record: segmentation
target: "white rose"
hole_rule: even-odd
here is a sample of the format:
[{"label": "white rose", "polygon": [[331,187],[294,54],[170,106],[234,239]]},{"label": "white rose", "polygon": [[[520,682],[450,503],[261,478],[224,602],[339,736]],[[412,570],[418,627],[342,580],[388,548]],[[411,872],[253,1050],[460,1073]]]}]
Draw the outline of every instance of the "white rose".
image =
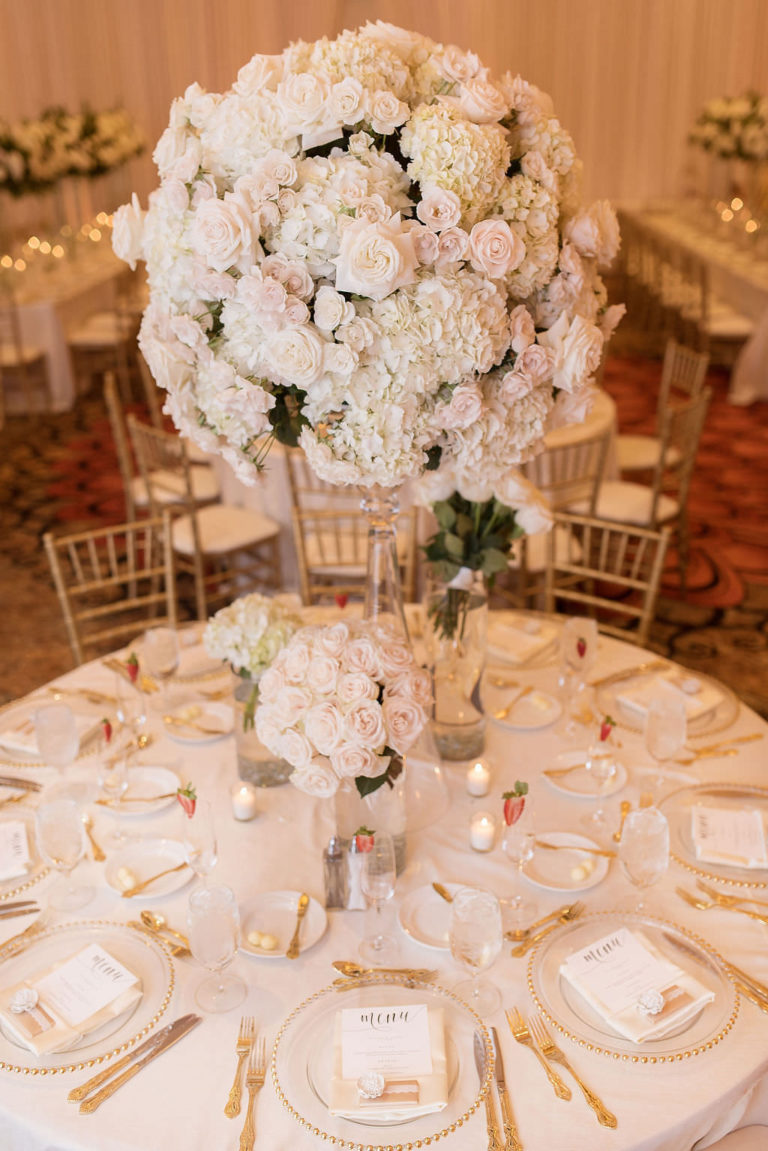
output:
[{"label": "white rose", "polygon": [[309,309],[306,303],[297,297],[292,295],[287,295],[285,301],[283,313],[286,322],[292,325],[302,325],[308,323],[311,318]]},{"label": "white rose", "polygon": [[163,340],[147,334],[142,334],[140,345],[157,385],[169,391],[180,390],[191,380],[193,372],[194,353],[178,340]]},{"label": "white rose", "polygon": [[553,381],[554,387],[570,392],[578,389],[586,379],[594,374],[599,366],[603,345],[603,336],[597,327],[580,316],[576,316],[571,324],[562,346],[562,361],[558,366]]},{"label": "white rose", "polygon": [[394,93],[386,90],[379,90],[367,96],[365,102],[367,115],[373,129],[377,133],[383,135],[391,134],[409,118],[409,106],[398,99]]},{"label": "white rose", "polygon": [[529,376],[513,371],[507,371],[501,379],[499,389],[499,397],[505,405],[511,406],[518,400],[528,395],[533,389],[533,382]]},{"label": "white rose", "polygon": [[314,701],[311,693],[301,687],[288,684],[276,693],[273,699],[274,716],[284,729],[299,721]]},{"label": "white rose", "polygon": [[243,95],[255,94],[263,89],[269,89],[274,90],[282,77],[284,69],[284,62],[281,56],[260,55],[256,55],[246,64],[240,68],[236,81],[233,87],[236,92]]},{"label": "white rose", "polygon": [[326,343],[324,351],[324,372],[333,373],[346,376],[351,374],[355,369],[358,363],[358,357],[354,351],[345,344],[337,343]]},{"label": "white rose", "polygon": [[317,695],[329,695],[335,690],[339,669],[337,661],[330,656],[315,652],[307,671],[306,680],[307,686]]},{"label": "white rose", "polygon": [[325,331],[333,331],[341,322],[354,318],[354,307],[342,295],[329,285],[323,285],[318,290],[315,296],[313,307],[314,321],[317,327]]},{"label": "white rose", "polygon": [[281,253],[273,253],[265,258],[261,266],[262,276],[276,280],[284,286],[286,290],[302,299],[307,300],[312,297],[314,290],[314,282],[311,275],[302,261],[288,259]]},{"label": "white rose", "polygon": [[282,730],[273,713],[273,708],[260,704],[256,710],[255,717],[255,727],[258,738],[266,747],[276,755],[281,756],[280,750],[282,739]]},{"label": "white rose", "polygon": [[459,100],[461,111],[467,119],[476,124],[485,124],[496,123],[506,115],[509,109],[509,103],[502,91],[494,84],[478,75],[464,82],[461,89]]},{"label": "white rose", "polygon": [[550,530],[552,523],[552,513],[549,505],[537,488],[517,471],[511,470],[495,484],[495,496],[505,505],[515,510],[517,523],[528,535]]},{"label": "white rose", "polygon": [[254,262],[257,243],[253,231],[253,219],[239,199],[208,200],[201,203],[196,211],[190,234],[193,250],[206,260],[214,271],[223,272],[235,265],[242,259],[246,262]]},{"label": "white rose", "polygon": [[385,698],[381,706],[387,733],[387,744],[401,754],[407,752],[416,740],[426,723],[427,718],[423,709],[418,703],[400,696]]},{"label": "white rose", "polygon": [[582,256],[596,259],[599,266],[607,266],[613,261],[619,249],[620,237],[617,217],[609,201],[601,200],[593,203],[587,211],[572,218],[565,227],[565,236],[578,250]]},{"label": "white rose", "polygon": [[389,677],[395,676],[414,666],[414,658],[413,653],[409,645],[398,638],[384,640],[380,646],[380,653],[381,665],[384,676]]},{"label": "white rose", "polygon": [[519,305],[510,314],[509,323],[512,350],[518,355],[534,342],[536,334],[532,316],[524,305]]},{"label": "white rose", "polygon": [[342,674],[339,678],[337,686],[337,697],[342,704],[351,704],[363,699],[377,699],[379,687],[370,677],[360,672],[348,672]]},{"label": "white rose", "polygon": [[293,638],[280,655],[279,667],[287,682],[297,684],[303,682],[312,657],[311,647],[303,639]]},{"label": "white rose", "polygon": [[435,60],[439,73],[451,82],[465,83],[477,74],[480,68],[480,60],[474,53],[466,52],[454,45],[449,45],[444,48],[442,55]]},{"label": "white rose", "polygon": [[348,76],[332,86],[330,96],[329,107],[331,115],[343,124],[354,125],[362,118],[364,90],[359,80],[352,76]]},{"label": "white rose", "polygon": [[461,215],[461,203],[458,195],[450,190],[441,188],[437,186],[428,186],[422,189],[422,197],[417,206],[416,213],[419,220],[428,227],[437,232],[458,225]]},{"label": "white rose", "polygon": [[381,672],[379,655],[377,645],[365,634],[352,639],[345,649],[343,662],[344,670],[351,672],[360,672],[376,680],[380,677]]},{"label": "white rose", "polygon": [[336,259],[336,287],[339,291],[355,293],[376,300],[383,299],[397,289],[415,281],[418,263],[411,234],[403,230],[398,215],[388,221],[374,224],[363,221],[352,221],[342,235],[339,255]]},{"label": "white rose", "polygon": [[438,239],[438,252],[435,264],[439,271],[446,265],[465,260],[469,245],[469,235],[462,229],[458,227],[452,227],[441,232]]},{"label": "white rose", "polygon": [[554,370],[555,360],[554,353],[538,344],[534,343],[523,350],[517,357],[514,368],[515,372],[521,374],[530,379],[533,385],[537,386],[543,383],[551,377]]},{"label": "white rose", "polygon": [[295,728],[289,727],[280,737],[278,754],[295,768],[306,768],[311,762],[314,754],[312,746],[308,738]]},{"label": "white rose", "polygon": [[353,778],[359,776],[372,778],[381,773],[381,763],[379,758],[371,749],[354,742],[344,742],[330,756],[332,766],[339,776],[343,778]]},{"label": "white rose", "polygon": [[440,419],[443,427],[448,430],[467,428],[481,417],[483,406],[483,398],[479,385],[475,382],[459,385],[454,391],[451,398],[450,404],[440,410]]},{"label": "white rose", "polygon": [[278,186],[286,186],[293,185],[297,178],[297,170],[295,161],[289,154],[279,149],[273,149],[264,158],[261,165],[264,173],[268,178],[274,180]]},{"label": "white rose", "polygon": [[548,191],[556,191],[556,179],[555,174],[547,165],[542,154],[536,150],[531,150],[522,157],[520,162],[523,175],[542,184]]},{"label": "white rose", "polygon": [[342,741],[343,721],[342,714],[338,707],[330,700],[326,700],[311,708],[307,713],[304,720],[304,734],[321,755],[330,755]]},{"label": "white rose", "polygon": [[547,424],[548,430],[583,422],[591,411],[598,390],[591,387],[583,387],[572,393],[564,391],[559,392]]},{"label": "white rose", "polygon": [[132,270],[135,270],[137,260],[142,257],[142,244],[144,213],[142,212],[137,194],[133,192],[131,204],[124,204],[115,211],[113,219],[112,246],[115,253],[119,258],[129,264]]},{"label": "white rose", "polygon": [[609,305],[605,310],[598,318],[598,325],[603,335],[604,342],[607,342],[625,314],[626,314],[626,306],[623,304]]},{"label": "white rose", "polygon": [[322,119],[324,106],[330,92],[330,86],[325,78],[312,72],[303,72],[289,74],[278,86],[277,91],[278,101],[284,115],[288,132],[302,132]]},{"label": "white rose", "polygon": [[348,625],[342,621],[319,629],[315,642],[316,650],[336,660],[341,658],[346,646],[349,641],[350,633]]},{"label": "white rose", "polygon": [[412,221],[410,230],[413,240],[414,250],[421,266],[434,264],[438,253],[438,239],[437,234],[426,227]]},{"label": "white rose", "polygon": [[501,279],[520,265],[524,259],[526,250],[523,242],[510,228],[506,221],[489,219],[474,225],[469,235],[469,259],[474,269],[487,275],[492,279]]},{"label": "white rose", "polygon": [[323,365],[323,342],[317,333],[308,325],[286,329],[269,337],[264,348],[266,357],[276,373],[292,383],[303,387],[316,381],[322,373]]},{"label": "white rose", "polygon": [[366,195],[358,202],[356,219],[363,219],[370,223],[378,223],[389,219],[393,216],[393,211],[380,194],[376,193],[372,195]]},{"label": "white rose", "polygon": [[382,712],[382,707],[377,701],[365,699],[357,702],[351,706],[345,715],[344,720],[346,739],[351,742],[359,742],[372,749],[383,746],[386,739],[386,732]]},{"label": "white rose", "polygon": [[432,678],[426,669],[415,667],[402,672],[387,684],[386,697],[405,697],[411,699],[425,708],[429,707],[433,701]]},{"label": "white rose", "polygon": [[299,789],[312,796],[319,798],[327,798],[335,794],[338,789],[338,778],[328,762],[316,757],[309,766],[294,770],[290,777],[290,782]]}]

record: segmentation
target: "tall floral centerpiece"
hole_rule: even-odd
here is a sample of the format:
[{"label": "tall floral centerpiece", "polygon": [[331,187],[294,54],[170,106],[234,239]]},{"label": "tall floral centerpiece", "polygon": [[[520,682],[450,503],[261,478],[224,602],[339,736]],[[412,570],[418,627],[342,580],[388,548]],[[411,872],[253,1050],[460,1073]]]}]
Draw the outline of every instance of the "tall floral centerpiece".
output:
[{"label": "tall floral centerpiece", "polygon": [[330,40],[293,43],[278,56],[254,56],[226,93],[208,93],[195,83],[172,105],[170,121],[153,154],[162,180],[144,212],[136,200],[116,213],[112,244],[123,259],[146,261],[151,298],[141,326],[140,345],[178,429],[207,451],[220,452],[246,481],[255,481],[271,440],[300,445],[323,480],[368,488],[378,538],[391,538],[391,517],[380,494],[429,469],[490,484],[489,493],[539,448],[552,422],[581,420],[604,341],[622,312],[608,306],[598,267],[614,256],[619,240],[615,216],[604,200],[583,211],[579,205],[580,163],[547,95],[511,73],[495,81],[475,54],[378,21]]},{"label": "tall floral centerpiece", "polygon": [[729,187],[710,189],[718,195],[740,194],[752,211],[764,213],[768,210],[768,186],[766,182],[768,167],[768,99],[752,89],[734,98],[720,97],[707,101],[689,134],[689,142],[707,153],[712,162],[712,179],[719,179],[717,163],[728,166]]}]

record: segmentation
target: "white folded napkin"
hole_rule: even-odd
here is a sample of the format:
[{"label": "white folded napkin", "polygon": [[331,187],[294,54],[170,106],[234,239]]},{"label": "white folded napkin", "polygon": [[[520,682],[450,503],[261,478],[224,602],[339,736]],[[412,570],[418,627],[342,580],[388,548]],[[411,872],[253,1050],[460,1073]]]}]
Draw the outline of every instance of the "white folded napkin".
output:
[{"label": "white folded napkin", "polygon": [[342,1012],[337,1012],[334,1030],[333,1075],[331,1082],[329,1109],[332,1115],[357,1119],[368,1117],[391,1122],[414,1118],[442,1110],[448,1103],[447,1067],[444,1030],[444,1015],[442,1009],[427,1008],[432,1069],[430,1074],[414,1075],[393,1073],[384,1076],[384,1093],[377,1098],[365,1098],[360,1091],[357,1078],[343,1078],[342,1073]]},{"label": "white folded napkin", "polygon": [[497,658],[513,664],[523,664],[555,643],[558,633],[558,626],[553,623],[523,616],[514,616],[504,622],[496,621],[491,622],[488,633],[488,651]]},{"label": "white folded napkin", "polygon": [[697,1015],[706,1004],[714,999],[714,994],[691,975],[664,956],[642,931],[621,928],[567,958],[560,968],[561,975],[618,1034],[638,1044],[663,1037]]},{"label": "white folded napkin", "polygon": [[[38,751],[33,712],[11,726],[0,731],[0,745],[10,751],[38,755]],[[75,713],[75,722],[81,746],[99,727],[99,721],[94,722],[93,714],[89,716]]]},{"label": "white folded napkin", "polygon": [[0,881],[16,878],[24,875],[29,871],[31,860],[26,824],[20,820],[15,820],[0,824]]},{"label": "white folded napkin", "polygon": [[659,699],[683,699],[687,715],[689,720],[701,717],[713,711],[722,699],[722,694],[714,684],[706,683],[693,676],[685,677],[673,668],[669,672],[648,677],[636,686],[627,688],[617,693],[617,699],[623,707],[641,717],[645,716],[652,701]]},{"label": "white folded napkin", "polygon": [[766,850],[766,833],[762,815],[755,809],[719,808],[698,804],[691,809],[692,820],[691,833],[697,860],[751,869],[768,869],[768,854]]}]

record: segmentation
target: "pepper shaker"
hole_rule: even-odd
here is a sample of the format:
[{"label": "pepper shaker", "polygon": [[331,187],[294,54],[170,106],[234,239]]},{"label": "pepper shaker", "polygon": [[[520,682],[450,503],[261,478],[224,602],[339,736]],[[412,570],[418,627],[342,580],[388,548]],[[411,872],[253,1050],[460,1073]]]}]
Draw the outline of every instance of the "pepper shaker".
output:
[{"label": "pepper shaker", "polygon": [[348,893],[347,870],[347,859],[338,835],[332,835],[323,853],[323,867],[325,891],[325,908],[345,908],[347,904]]}]

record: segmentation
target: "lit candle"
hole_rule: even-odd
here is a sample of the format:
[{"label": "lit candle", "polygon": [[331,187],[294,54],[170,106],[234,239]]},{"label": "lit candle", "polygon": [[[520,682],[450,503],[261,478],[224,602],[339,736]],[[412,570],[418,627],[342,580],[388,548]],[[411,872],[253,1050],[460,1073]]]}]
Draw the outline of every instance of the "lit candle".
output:
[{"label": "lit candle", "polygon": [[466,778],[466,789],[469,794],[473,796],[480,797],[486,795],[489,791],[491,775],[487,766],[482,760],[478,760],[469,768]]},{"label": "lit candle", "polygon": [[247,782],[242,781],[232,787],[231,794],[233,813],[235,819],[245,821],[252,819],[258,813],[257,796],[257,789]]},{"label": "lit candle", "polygon": [[493,816],[486,812],[479,812],[474,815],[470,824],[470,845],[474,850],[483,852],[492,850],[495,834],[495,822]]}]

